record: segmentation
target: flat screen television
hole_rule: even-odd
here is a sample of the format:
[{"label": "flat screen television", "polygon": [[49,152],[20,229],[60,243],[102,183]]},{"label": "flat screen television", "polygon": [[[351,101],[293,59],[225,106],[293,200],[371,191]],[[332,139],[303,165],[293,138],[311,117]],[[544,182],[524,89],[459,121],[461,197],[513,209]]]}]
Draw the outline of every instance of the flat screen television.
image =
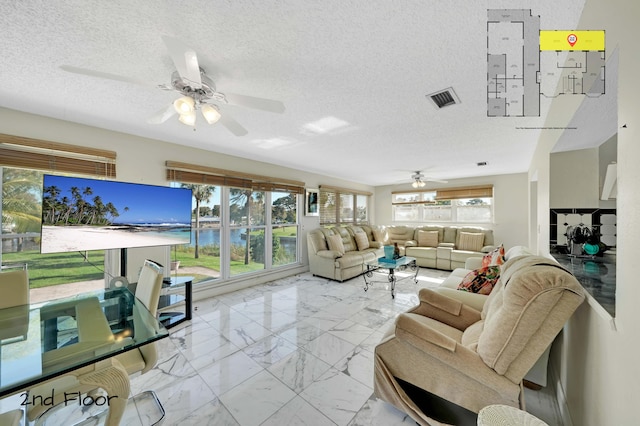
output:
[{"label": "flat screen television", "polygon": [[189,244],[191,240],[192,190],[185,188],[179,188],[93,179],[52,175],[45,174],[43,178],[42,205],[41,253],[54,253],[168,245]]}]

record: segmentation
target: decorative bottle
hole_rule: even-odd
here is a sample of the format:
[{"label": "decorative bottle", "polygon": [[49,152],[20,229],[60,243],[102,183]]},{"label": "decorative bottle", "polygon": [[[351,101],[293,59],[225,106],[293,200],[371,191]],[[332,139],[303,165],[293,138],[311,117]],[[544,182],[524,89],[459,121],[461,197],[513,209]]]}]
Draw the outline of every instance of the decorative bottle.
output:
[{"label": "decorative bottle", "polygon": [[400,258],[400,253],[399,248],[397,243],[394,243],[394,252],[393,259],[397,259]]}]

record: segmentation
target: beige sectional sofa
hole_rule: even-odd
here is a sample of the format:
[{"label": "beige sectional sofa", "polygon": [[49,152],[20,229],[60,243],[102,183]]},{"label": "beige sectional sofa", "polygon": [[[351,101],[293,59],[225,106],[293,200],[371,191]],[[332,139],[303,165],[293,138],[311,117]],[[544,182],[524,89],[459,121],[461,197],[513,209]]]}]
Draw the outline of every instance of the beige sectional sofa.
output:
[{"label": "beige sectional sofa", "polygon": [[391,226],[381,229],[385,236],[385,244],[398,243],[402,253],[408,256],[415,257],[418,266],[446,270],[452,270],[463,266],[469,257],[481,257],[495,248],[494,243],[493,230],[475,227],[433,226],[412,227],[408,226]]},{"label": "beige sectional sofa", "polygon": [[343,227],[320,228],[310,231],[307,235],[308,254],[310,270],[312,274],[341,282],[366,272],[366,263],[384,255],[382,246],[397,243],[402,254],[416,258],[416,263],[422,267],[450,270],[464,266],[466,260],[471,257],[481,257],[495,248],[492,230],[472,227],[434,226],[413,227],[409,226],[391,226],[350,225]]},{"label": "beige sectional sofa", "polygon": [[[481,268],[482,258],[474,257],[468,259],[463,267],[456,268],[452,272],[439,286],[436,290],[440,293],[457,299],[469,306],[481,311],[488,296],[484,295],[456,290],[464,277],[473,270]],[[505,260],[521,256],[528,256],[533,254],[529,249],[523,246],[514,246],[505,252]]]},{"label": "beige sectional sofa", "polygon": [[[310,270],[312,274],[341,282],[362,274],[366,269],[365,262],[372,261],[384,255],[383,250],[382,235],[377,228],[366,225],[358,226],[351,225],[344,227],[322,228],[314,229],[307,234],[307,241]],[[341,244],[336,241],[340,240]]]}]

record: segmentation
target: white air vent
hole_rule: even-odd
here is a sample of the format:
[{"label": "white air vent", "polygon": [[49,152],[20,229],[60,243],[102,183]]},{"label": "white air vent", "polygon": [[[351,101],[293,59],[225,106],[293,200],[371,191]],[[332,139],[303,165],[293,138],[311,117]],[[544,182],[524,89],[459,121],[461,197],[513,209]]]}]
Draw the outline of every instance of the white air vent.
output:
[{"label": "white air vent", "polygon": [[434,106],[438,109],[448,106],[460,103],[460,101],[452,88],[448,88],[425,96],[432,102],[433,102]]}]

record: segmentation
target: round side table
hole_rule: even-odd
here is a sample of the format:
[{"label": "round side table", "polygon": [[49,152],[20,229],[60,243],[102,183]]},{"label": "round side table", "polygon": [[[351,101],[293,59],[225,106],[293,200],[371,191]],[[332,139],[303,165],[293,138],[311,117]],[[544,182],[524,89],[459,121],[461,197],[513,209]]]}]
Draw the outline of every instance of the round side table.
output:
[{"label": "round side table", "polygon": [[478,414],[477,421],[477,426],[513,426],[517,425],[528,426],[549,426],[548,424],[527,412],[511,406],[498,404],[496,405],[490,405],[482,408]]}]

